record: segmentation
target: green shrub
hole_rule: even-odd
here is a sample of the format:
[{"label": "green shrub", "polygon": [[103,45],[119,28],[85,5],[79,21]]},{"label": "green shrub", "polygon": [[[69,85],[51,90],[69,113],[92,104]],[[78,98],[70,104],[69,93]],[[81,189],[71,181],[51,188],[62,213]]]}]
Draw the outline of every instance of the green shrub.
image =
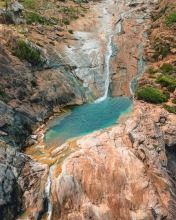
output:
[{"label": "green shrub", "polygon": [[154,149],[157,149],[158,145],[157,144],[153,144]]},{"label": "green shrub", "polygon": [[159,90],[149,86],[146,86],[139,88],[136,92],[138,99],[140,99],[144,100],[148,102],[155,103],[161,103],[167,101],[167,97],[159,91]]},{"label": "green shrub", "polygon": [[168,100],[170,97],[170,92],[168,91],[163,91],[163,93],[166,97]]},{"label": "green shrub", "polygon": [[148,70],[149,74],[154,74],[158,71],[156,70],[151,68]]},{"label": "green shrub", "polygon": [[25,8],[31,9],[35,9],[36,7],[36,1],[34,0],[24,0],[24,2],[22,3]]},{"label": "green shrub", "polygon": [[32,24],[34,22],[42,24],[48,24],[47,20],[42,16],[36,13],[32,12],[31,12],[27,14],[26,17],[26,23],[28,24]]},{"label": "green shrub", "polygon": [[165,7],[161,8],[162,9],[158,12],[159,13],[154,15],[152,14],[151,13],[151,17],[153,21],[155,21],[159,19],[161,16],[162,18],[162,16],[166,11],[169,7],[167,4]]},{"label": "green shrub", "polygon": [[0,21],[3,23],[9,24],[13,24],[14,23],[13,20],[12,13],[11,13],[7,11],[8,12],[4,12],[0,14]]},{"label": "green shrub", "polygon": [[32,79],[31,84],[33,87],[37,87],[38,85],[36,81],[37,80],[33,80]]},{"label": "green shrub", "polygon": [[158,78],[154,75],[151,74],[150,73],[149,78],[155,79]]},{"label": "green shrub", "polygon": [[2,99],[4,102],[8,102],[10,99],[10,97],[6,92],[3,86],[1,84],[0,87],[0,97],[1,95]]},{"label": "green shrub", "polygon": [[166,104],[163,104],[163,106],[168,112],[176,114],[176,110],[174,109],[175,108]]},{"label": "green shrub", "polygon": [[170,51],[170,45],[168,44],[162,44],[162,42],[158,43],[160,44],[155,45],[154,49],[155,51],[155,52],[152,57],[153,58],[156,60],[160,57],[158,56],[162,56],[162,59],[165,58]]},{"label": "green shrub", "polygon": [[156,83],[160,83],[159,84],[163,86],[161,87],[168,87],[169,92],[170,91],[173,89],[175,89],[176,85],[176,79],[174,77],[167,75],[160,75],[162,76],[158,76],[156,80]]},{"label": "green shrub", "polygon": [[172,74],[173,73],[175,69],[172,65],[168,63],[164,63],[160,69],[161,72],[165,74]]},{"label": "green shrub", "polygon": [[42,63],[39,52],[29,46],[25,41],[21,40],[17,40],[17,44],[16,47],[12,48],[13,52],[13,55],[17,56],[19,59],[28,61],[30,63],[33,65],[38,65]]},{"label": "green shrub", "polygon": [[71,34],[73,34],[73,30],[69,30],[67,31]]},{"label": "green shrub", "polygon": [[173,98],[172,101],[172,103],[176,104],[176,98]]},{"label": "green shrub", "polygon": [[163,39],[173,42],[174,41],[174,37],[166,37]]},{"label": "green shrub", "polygon": [[173,12],[172,12],[166,16],[166,21],[165,22],[168,27],[172,27],[176,22],[176,11],[175,11]]},{"label": "green shrub", "polygon": [[69,20],[68,19],[64,17],[62,21],[66,26],[70,24]]}]

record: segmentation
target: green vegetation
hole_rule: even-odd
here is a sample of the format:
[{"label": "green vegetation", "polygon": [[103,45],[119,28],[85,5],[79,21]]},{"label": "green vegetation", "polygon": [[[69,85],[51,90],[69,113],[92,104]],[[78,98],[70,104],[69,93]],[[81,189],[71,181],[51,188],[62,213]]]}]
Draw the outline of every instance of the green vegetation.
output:
[{"label": "green vegetation", "polygon": [[0,19],[2,23],[7,24],[13,24],[13,22],[12,13],[7,11],[0,14]]},{"label": "green vegetation", "polygon": [[37,87],[38,85],[36,80],[32,80],[31,83],[31,84],[33,87]]},{"label": "green vegetation", "polygon": [[138,99],[140,99],[144,100],[148,102],[155,103],[160,103],[165,102],[167,101],[167,97],[163,94],[157,89],[154,88],[150,86],[146,86],[139,88],[136,92]]},{"label": "green vegetation", "polygon": [[170,13],[166,16],[166,18],[165,22],[168,27],[172,27],[176,22],[176,11],[174,11]]},{"label": "green vegetation", "polygon": [[169,7],[167,4],[165,7],[161,8],[161,10],[156,14],[151,14],[151,17],[153,21],[155,21],[159,19],[161,16],[162,18],[162,16],[166,11]]},{"label": "green vegetation", "polygon": [[73,34],[73,30],[69,30],[67,31],[71,34]]},{"label": "green vegetation", "polygon": [[160,71],[164,74],[172,74],[175,70],[175,69],[172,65],[168,63],[164,63],[160,69]]},{"label": "green vegetation", "polygon": [[170,97],[170,92],[166,90],[164,92],[163,90],[163,94],[167,97],[168,100]]},{"label": "green vegetation", "polygon": [[157,144],[153,144],[154,149],[157,149],[158,145]]},{"label": "green vegetation", "polygon": [[36,7],[36,1],[34,0],[24,0],[24,2],[22,3],[25,8],[31,9],[35,9]]},{"label": "green vegetation", "polygon": [[166,104],[163,104],[163,106],[168,112],[176,114],[176,112],[175,108]]},{"label": "green vegetation", "polygon": [[0,86],[0,95],[2,98],[4,102],[8,102],[10,99],[10,97],[6,92],[3,86],[1,84]]},{"label": "green vegetation", "polygon": [[62,20],[62,21],[66,26],[70,24],[69,20],[68,19],[64,17]]},{"label": "green vegetation", "polygon": [[34,22],[42,24],[48,24],[47,20],[42,16],[36,13],[32,12],[28,13],[27,12],[26,19],[26,23],[28,24],[32,24]]},{"label": "green vegetation", "polygon": [[176,98],[173,98],[172,103],[176,104]]},{"label": "green vegetation", "polygon": [[17,40],[17,44],[16,47],[12,48],[13,52],[13,55],[17,56],[19,59],[28,61],[30,63],[33,65],[38,65],[42,63],[39,52],[29,46],[25,41],[21,40]]},{"label": "green vegetation", "polygon": [[174,41],[174,37],[166,37],[163,39],[173,42]]},{"label": "green vegetation", "polygon": [[156,70],[151,68],[148,70],[149,74],[154,74],[158,71]]},{"label": "green vegetation", "polygon": [[161,56],[163,60],[163,58],[165,58],[170,51],[170,44],[162,44],[162,42],[160,42],[160,43],[154,46],[155,53],[154,54],[152,57],[153,58],[156,60],[160,57],[158,56]]},{"label": "green vegetation", "polygon": [[159,84],[163,86],[161,87],[167,87],[168,91],[173,92],[176,87],[176,79],[174,77],[167,75],[160,75],[162,76],[158,76],[156,80],[156,83],[160,83]]}]

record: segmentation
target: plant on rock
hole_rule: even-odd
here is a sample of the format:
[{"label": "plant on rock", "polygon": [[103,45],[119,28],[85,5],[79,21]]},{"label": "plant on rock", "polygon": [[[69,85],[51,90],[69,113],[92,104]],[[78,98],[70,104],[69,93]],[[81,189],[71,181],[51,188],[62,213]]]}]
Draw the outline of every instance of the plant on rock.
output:
[{"label": "plant on rock", "polygon": [[168,27],[172,27],[176,22],[176,11],[174,11],[172,12],[166,16],[166,24]]},{"label": "plant on rock", "polygon": [[150,86],[146,86],[139,88],[136,92],[137,98],[141,100],[144,100],[151,103],[160,103],[165,102],[167,101],[167,97],[163,94],[157,89],[154,88]]},{"label": "plant on rock", "polygon": [[167,88],[169,92],[173,92],[175,90],[176,86],[176,80],[173,76],[167,75],[162,75],[158,77],[157,76],[156,83],[162,84],[160,85],[163,87],[167,87]]},{"label": "plant on rock", "polygon": [[13,49],[13,55],[17,56],[19,59],[28,61],[30,63],[33,65],[38,65],[42,63],[39,52],[33,48],[30,47],[25,41],[21,40],[17,40],[16,46]]}]

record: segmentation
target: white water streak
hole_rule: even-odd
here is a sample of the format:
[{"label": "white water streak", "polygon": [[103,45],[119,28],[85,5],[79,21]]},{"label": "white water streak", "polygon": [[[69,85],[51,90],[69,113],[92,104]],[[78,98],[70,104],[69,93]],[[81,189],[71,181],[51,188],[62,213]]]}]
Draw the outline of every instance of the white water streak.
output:
[{"label": "white water streak", "polygon": [[57,165],[57,161],[55,164],[50,167],[49,172],[48,178],[47,181],[45,188],[45,192],[48,202],[47,218],[47,220],[50,220],[51,219],[52,211],[52,205],[50,199],[51,181],[52,183],[52,174],[53,168]]},{"label": "white water streak", "polygon": [[95,101],[96,102],[100,102],[106,99],[108,95],[109,88],[110,78],[110,60],[112,53],[112,41],[113,35],[110,35],[108,39],[107,48],[105,56],[104,69],[104,74],[106,78],[105,79],[105,90],[104,95]]}]

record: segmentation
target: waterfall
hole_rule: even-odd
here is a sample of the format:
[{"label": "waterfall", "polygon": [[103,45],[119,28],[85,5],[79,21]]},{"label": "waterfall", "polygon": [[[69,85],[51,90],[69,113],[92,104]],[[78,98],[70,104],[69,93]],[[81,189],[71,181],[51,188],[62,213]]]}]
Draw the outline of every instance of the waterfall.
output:
[{"label": "waterfall", "polygon": [[130,83],[130,91],[132,95],[133,97],[137,88],[138,80],[138,79],[145,71],[147,69],[147,65],[144,59],[143,58],[143,45],[139,45],[138,48],[140,55],[138,61],[138,69],[137,73],[132,79]]},{"label": "waterfall", "polygon": [[112,53],[112,41],[113,35],[110,35],[108,39],[107,48],[105,56],[104,67],[105,83],[105,90],[104,95],[95,101],[96,102],[100,102],[106,99],[108,95],[109,88],[110,78],[110,60]]},{"label": "waterfall", "polygon": [[50,199],[50,191],[51,187],[52,175],[53,168],[57,165],[57,161],[55,164],[50,167],[49,172],[48,178],[47,181],[45,188],[45,192],[48,203],[47,216],[47,220],[50,220],[51,219],[52,211],[52,205]]}]

